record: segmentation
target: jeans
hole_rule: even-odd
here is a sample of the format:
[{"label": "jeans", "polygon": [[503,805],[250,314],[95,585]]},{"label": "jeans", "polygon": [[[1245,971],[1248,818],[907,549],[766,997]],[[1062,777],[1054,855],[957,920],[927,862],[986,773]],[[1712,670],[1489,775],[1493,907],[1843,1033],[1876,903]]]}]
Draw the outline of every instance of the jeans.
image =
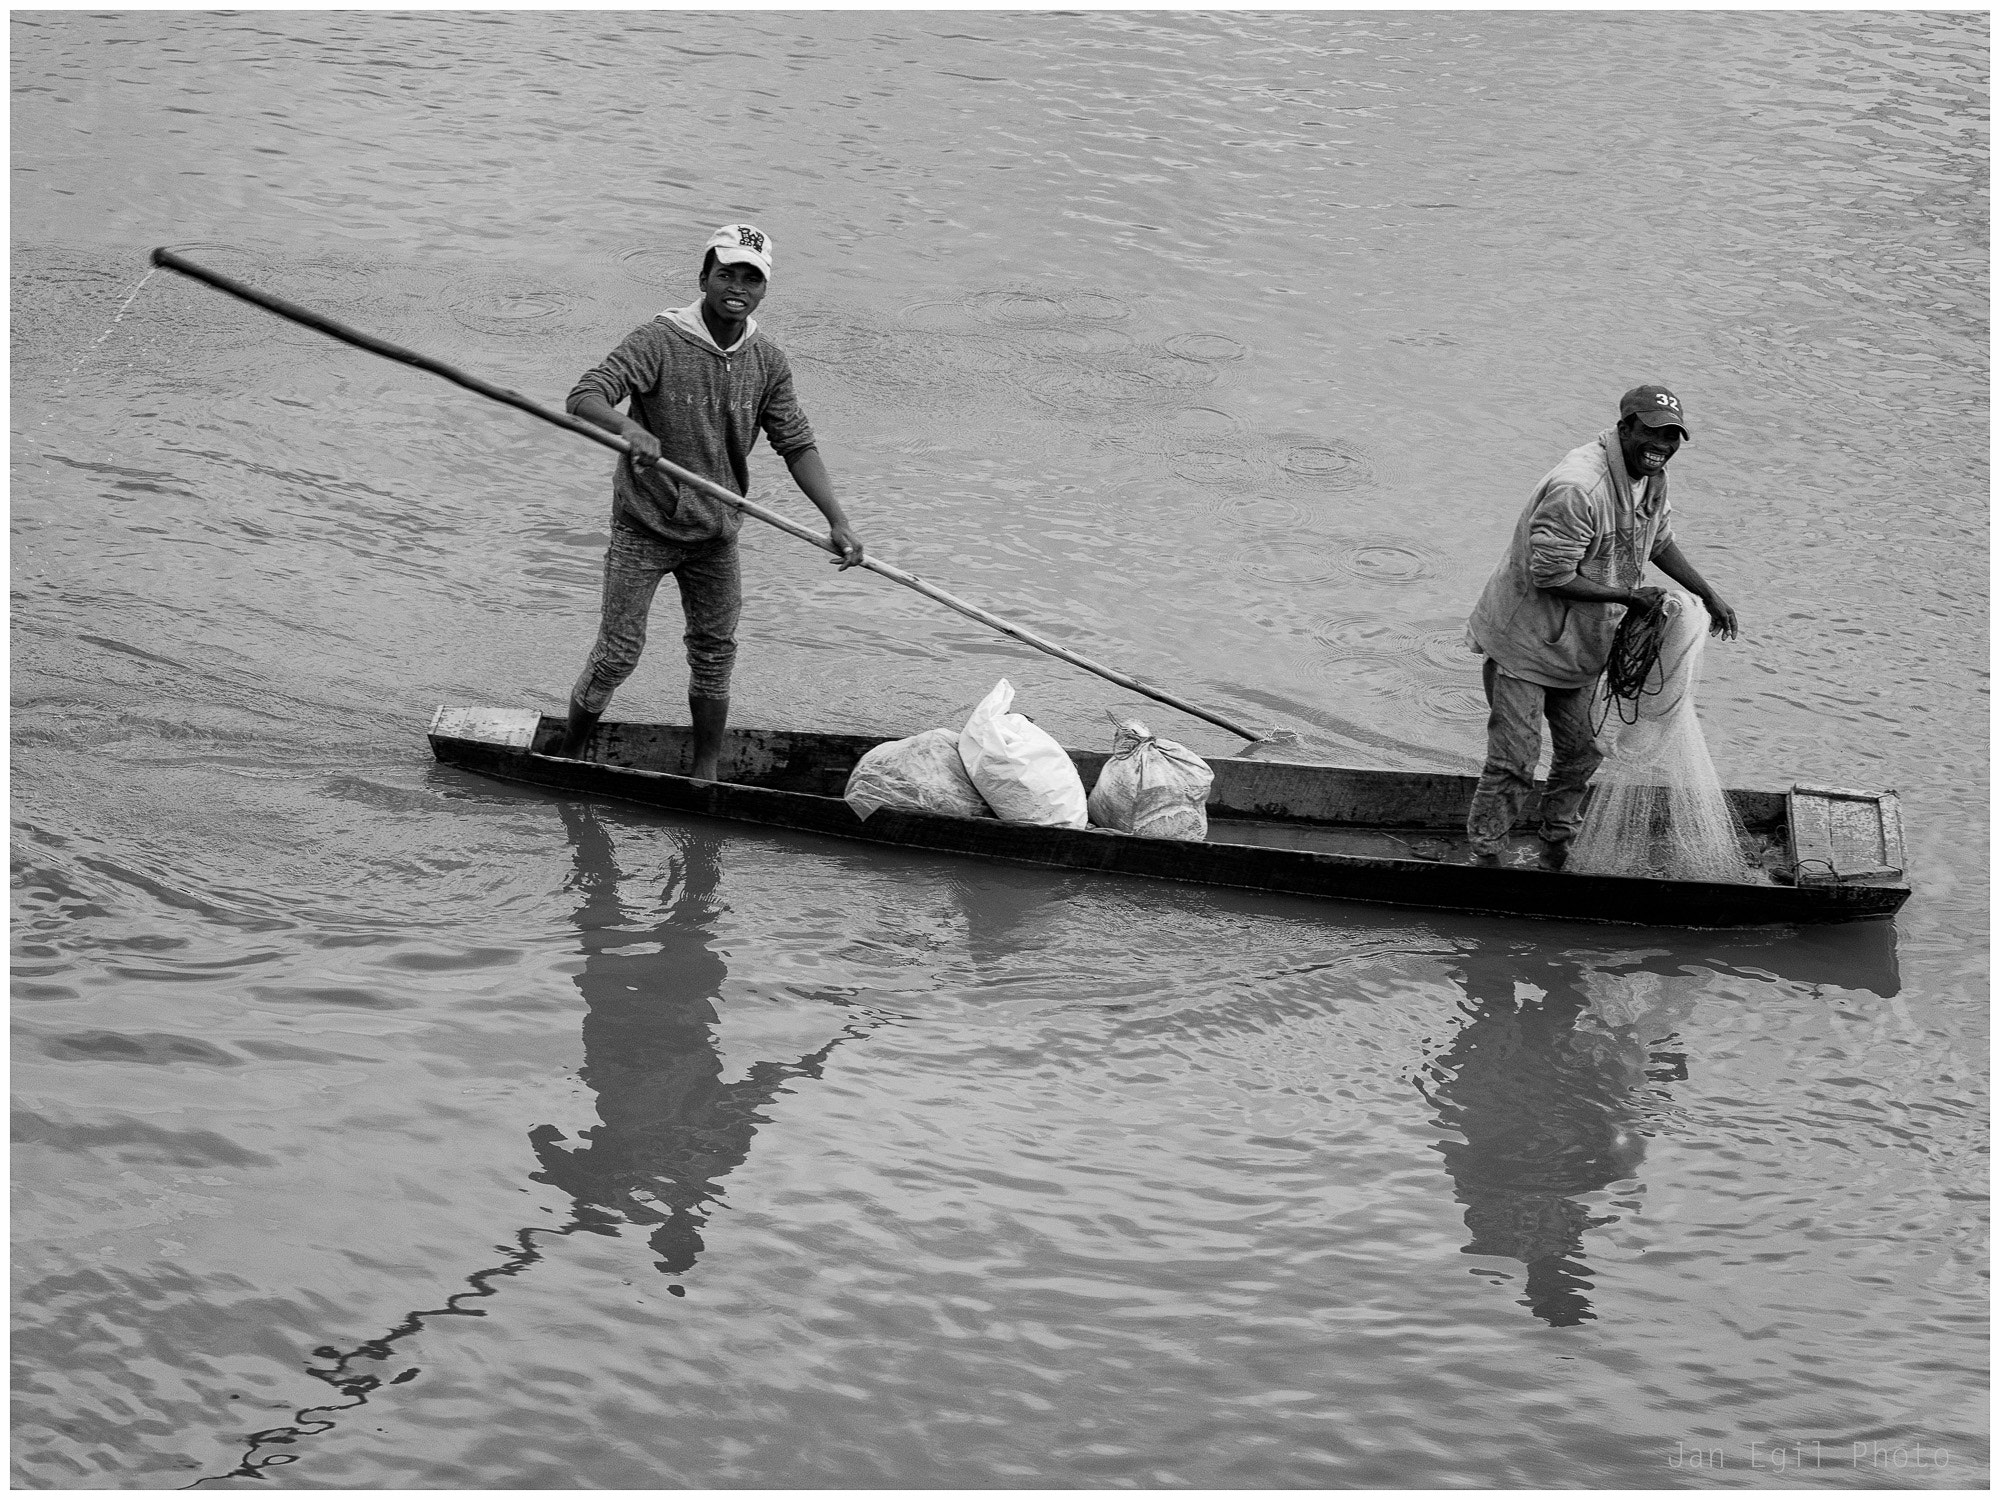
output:
[{"label": "jeans", "polygon": [[1509,676],[1489,657],[1483,665],[1483,683],[1489,708],[1487,756],[1470,809],[1466,829],[1474,854],[1499,854],[1534,785],[1534,770],[1541,748],[1541,719],[1547,717],[1554,753],[1541,804],[1541,839],[1563,845],[1577,834],[1590,778],[1604,759],[1590,725],[1596,683],[1570,689],[1554,689]]},{"label": "jeans", "polygon": [[734,635],[741,609],[739,554],[735,539],[687,545],[659,541],[624,526],[614,526],[605,564],[600,628],[594,646],[570,697],[590,713],[603,713],[615,689],[635,670],[645,644],[649,612],[660,582],[670,572],[678,583],[685,620],[684,640],[690,671],[688,696],[727,700],[736,647]]}]

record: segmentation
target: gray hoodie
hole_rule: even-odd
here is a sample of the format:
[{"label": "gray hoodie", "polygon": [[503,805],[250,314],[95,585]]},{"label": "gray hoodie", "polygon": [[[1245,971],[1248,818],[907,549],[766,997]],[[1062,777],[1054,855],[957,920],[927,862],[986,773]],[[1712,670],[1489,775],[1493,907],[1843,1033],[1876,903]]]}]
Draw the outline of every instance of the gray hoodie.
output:
[{"label": "gray hoodie", "polygon": [[1638,587],[1645,563],[1673,541],[1664,470],[1648,479],[1643,503],[1635,502],[1615,426],[1567,454],[1541,481],[1518,521],[1506,555],[1487,582],[1469,621],[1470,639],[1509,676],[1563,690],[1587,685],[1603,672],[1625,606],[1569,600],[1543,591],[1578,578],[1626,590]]},{"label": "gray hoodie", "polygon": [[[699,304],[667,311],[633,331],[604,361],[581,377],[568,396],[570,406],[588,392],[616,407],[630,399],[629,415],[660,440],[664,458],[739,494],[748,494],[748,457],[761,428],[777,455],[786,459],[817,444],[795,395],[789,364],[782,351],[749,322],[743,337],[727,351],[715,344],[701,322]],[[613,475],[613,521],[669,542],[685,545],[733,538],[741,527],[741,513],[723,502],[654,470],[636,472],[629,459],[620,457]]]}]

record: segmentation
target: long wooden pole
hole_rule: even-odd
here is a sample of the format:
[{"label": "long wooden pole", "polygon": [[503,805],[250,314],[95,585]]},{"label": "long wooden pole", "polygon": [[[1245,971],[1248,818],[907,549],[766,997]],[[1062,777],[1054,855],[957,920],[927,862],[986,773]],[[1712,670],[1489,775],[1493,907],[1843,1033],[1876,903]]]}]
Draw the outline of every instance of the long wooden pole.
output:
[{"label": "long wooden pole", "polygon": [[[437,376],[630,456],[632,449],[624,439],[585,420],[485,380],[446,363],[379,338],[196,263],[162,246],[151,251],[151,263],[174,271],[343,342]],[[892,564],[865,555],[860,565],[1042,652],[1255,742],[1272,738],[1272,731],[1250,728],[1090,659],[959,598]],[[840,550],[829,538],[662,457],[656,465],[677,481],[700,490],[768,524],[839,556]]]}]

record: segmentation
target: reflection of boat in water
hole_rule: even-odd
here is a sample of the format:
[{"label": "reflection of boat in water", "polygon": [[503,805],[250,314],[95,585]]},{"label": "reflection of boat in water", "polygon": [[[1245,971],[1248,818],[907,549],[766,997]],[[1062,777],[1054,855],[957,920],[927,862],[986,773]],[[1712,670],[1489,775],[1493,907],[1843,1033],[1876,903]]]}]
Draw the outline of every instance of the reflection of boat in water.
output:
[{"label": "reflection of boat in water", "polygon": [[567,803],[561,810],[573,844],[583,967],[574,980],[584,999],[582,1080],[594,1093],[599,1120],[572,1146],[554,1125],[535,1126],[528,1138],[542,1169],[531,1177],[569,1193],[574,1205],[566,1223],[528,1225],[511,1235],[513,1250],[499,1263],[466,1276],[467,1287],[433,1308],[413,1310],[384,1334],[345,1350],[321,1346],[306,1370],[344,1399],[295,1412],[291,1422],[249,1435],[247,1451],[236,1470],[202,1479],[277,1477],[272,1471],[296,1461],[299,1440],[333,1429],[340,1413],[365,1405],[374,1391],[418,1376],[417,1366],[384,1372],[399,1344],[441,1318],[486,1315],[478,1304],[544,1257],[549,1242],[576,1233],[615,1234],[626,1224],[647,1226],[657,1269],[677,1276],[691,1269],[703,1248],[700,1232],[729,1172],[745,1161],[766,1106],[798,1079],[816,1077],[834,1046],[869,1029],[849,1019],[826,1045],[794,1061],[753,1063],[743,1079],[725,1084],[716,1035],[726,965],[710,943],[720,865],[717,839],[684,831],[677,839],[672,874],[649,914],[638,915],[622,893],[611,837],[592,808]]},{"label": "reflection of boat in water", "polygon": [[1685,963],[1690,952],[1699,961],[1755,977],[1768,976],[1816,988],[1825,987],[1867,991],[1883,998],[1893,998],[1901,991],[1894,925],[1883,923],[1864,923],[1761,933],[1707,934],[1682,949],[1686,934],[1678,934],[1675,946],[1676,963]]},{"label": "reflection of boat in water", "polygon": [[[861,820],[841,796],[857,759],[885,738],[736,728],[724,740],[721,782],[690,779],[691,731],[680,726],[606,722],[597,727],[583,760],[554,756],[565,721],[527,709],[440,707],[429,736],[438,760],[503,779],[707,816],[898,846],[1048,867],[1401,906],[1684,927],[1731,927],[1845,922],[1891,916],[1909,896],[1896,795],[1795,788],[1790,792],[1727,792],[1747,831],[1786,866],[1793,884],[1677,880],[1477,867],[1467,863],[1462,833],[1476,779],[1439,773],[1393,772],[1237,758],[1214,759],[1207,841],[1158,839],[887,808]],[[1085,786],[1093,784],[1106,755],[1070,751]],[[1539,812],[1533,798],[1523,810],[1522,835]]]},{"label": "reflection of boat in water", "polygon": [[1290,921],[1309,931],[1330,926],[1351,931],[1362,918],[1369,930],[1427,943],[1443,938],[1463,950],[1584,951],[1605,955],[1621,969],[1671,976],[1711,974],[1766,983],[1773,980],[1810,987],[1856,990],[1891,999],[1901,991],[1895,923],[1875,922],[1789,927],[1708,930],[1622,925],[1543,923],[1530,928],[1481,915],[1427,914],[1378,909],[1364,913],[1278,896],[1222,889],[1167,890],[1152,902],[1169,914],[1183,903],[1196,910],[1233,912],[1267,921]]},{"label": "reflection of boat in water", "polygon": [[1685,1056],[1661,1049],[1695,1003],[1687,981],[1592,970],[1562,959],[1495,970],[1482,982],[1469,967],[1461,974],[1468,1022],[1426,1069],[1425,1094],[1438,1110],[1437,1123],[1460,1137],[1439,1144],[1471,1237],[1466,1255],[1513,1259],[1527,1268],[1523,1304],[1552,1326],[1573,1326],[1596,1317],[1587,1295],[1595,1272],[1583,1261],[1585,1232],[1616,1220],[1616,1214],[1593,1215],[1582,1199],[1637,1176],[1645,1151],[1646,1088],[1685,1078]]}]

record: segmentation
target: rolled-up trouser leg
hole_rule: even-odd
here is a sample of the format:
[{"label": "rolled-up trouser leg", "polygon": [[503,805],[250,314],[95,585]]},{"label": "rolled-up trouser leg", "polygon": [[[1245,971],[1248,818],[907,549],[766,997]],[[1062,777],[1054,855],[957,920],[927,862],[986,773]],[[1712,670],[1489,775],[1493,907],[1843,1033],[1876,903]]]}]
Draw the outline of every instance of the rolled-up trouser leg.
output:
[{"label": "rolled-up trouser leg", "polygon": [[689,697],[727,700],[736,650],[735,633],[741,611],[740,565],[737,543],[733,540],[688,550],[675,572],[685,615],[684,639],[689,667]]},{"label": "rolled-up trouser leg", "polygon": [[1483,684],[1489,707],[1487,754],[1467,820],[1468,838],[1474,855],[1498,855],[1534,786],[1534,768],[1540,752],[1544,695],[1550,690],[1503,673],[1489,657],[1483,666]]},{"label": "rolled-up trouser leg", "polygon": [[605,562],[600,626],[596,642],[571,693],[571,702],[591,714],[603,714],[614,691],[635,670],[644,648],[649,612],[661,579],[679,556],[679,550],[651,541],[624,527],[614,527]]},{"label": "rolled-up trouser leg", "polygon": [[1591,726],[1595,689],[1595,683],[1574,689],[1545,689],[1545,712],[1552,738],[1552,761],[1541,806],[1540,838],[1551,844],[1566,844],[1579,832],[1590,779],[1604,760]]}]

